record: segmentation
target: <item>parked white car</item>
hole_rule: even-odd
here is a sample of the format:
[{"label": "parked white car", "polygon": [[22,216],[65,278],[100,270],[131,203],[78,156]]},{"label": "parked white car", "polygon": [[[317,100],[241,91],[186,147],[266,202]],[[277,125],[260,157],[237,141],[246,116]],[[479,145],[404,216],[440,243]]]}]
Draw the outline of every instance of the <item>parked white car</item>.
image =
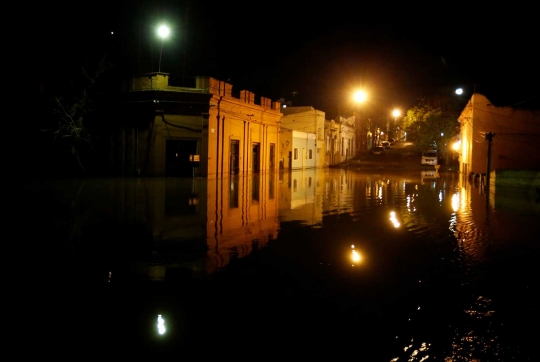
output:
[{"label": "parked white car", "polygon": [[422,153],[421,161],[421,165],[433,165],[433,166],[438,164],[438,154],[436,150],[427,150]]}]

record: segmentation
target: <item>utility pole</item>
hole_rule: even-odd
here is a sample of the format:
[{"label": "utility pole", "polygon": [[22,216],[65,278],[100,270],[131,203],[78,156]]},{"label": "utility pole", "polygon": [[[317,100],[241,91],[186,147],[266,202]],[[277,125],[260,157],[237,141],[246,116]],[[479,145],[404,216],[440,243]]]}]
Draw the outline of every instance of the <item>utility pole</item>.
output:
[{"label": "utility pole", "polygon": [[486,184],[484,189],[486,194],[487,194],[489,198],[490,180],[491,159],[492,141],[494,135],[492,132],[487,132],[485,138],[488,142],[487,162],[486,179]]}]

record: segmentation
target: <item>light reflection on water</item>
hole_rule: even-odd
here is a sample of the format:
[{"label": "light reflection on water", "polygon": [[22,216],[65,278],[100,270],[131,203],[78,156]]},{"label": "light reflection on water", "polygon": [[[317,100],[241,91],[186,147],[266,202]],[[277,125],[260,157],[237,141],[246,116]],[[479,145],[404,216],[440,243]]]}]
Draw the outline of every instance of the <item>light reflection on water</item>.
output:
[{"label": "light reflection on water", "polygon": [[[299,321],[316,311],[321,326],[316,337],[307,324],[302,331],[322,343],[324,334],[332,334],[332,343],[345,345],[352,340],[360,345],[374,343],[384,346],[384,358],[374,360],[421,361],[431,358],[459,361],[487,360],[502,361],[531,352],[531,341],[518,327],[516,320],[529,321],[535,316],[538,285],[533,276],[533,263],[539,256],[537,244],[539,205],[535,200],[501,192],[489,200],[457,174],[406,173],[402,174],[363,173],[347,170],[312,170],[207,181],[203,179],[126,179],[70,180],[28,185],[26,192],[36,199],[47,212],[39,208],[34,212],[41,215],[40,229],[56,236],[63,246],[62,253],[50,259],[72,273],[72,282],[84,283],[101,279],[112,286],[127,283],[163,282],[167,285],[177,285],[193,279],[228,285],[250,281],[251,294],[229,295],[231,302],[220,301],[216,315],[223,316],[238,307],[232,300],[245,297],[244,303],[266,303],[250,311],[262,319],[269,309],[285,309],[276,293],[291,305],[314,305],[295,315]],[[365,330],[345,333],[341,318],[364,324]],[[283,318],[278,312],[267,317],[267,324]],[[64,261],[77,254],[77,266]],[[174,318],[167,318],[167,330],[176,323]],[[147,313],[155,321],[156,313]]]}]

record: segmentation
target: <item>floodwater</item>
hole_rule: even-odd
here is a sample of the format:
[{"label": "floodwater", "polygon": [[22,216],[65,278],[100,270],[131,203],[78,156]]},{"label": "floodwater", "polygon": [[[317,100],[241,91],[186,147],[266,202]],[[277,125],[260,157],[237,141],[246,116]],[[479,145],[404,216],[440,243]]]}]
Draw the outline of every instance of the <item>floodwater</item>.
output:
[{"label": "floodwater", "polygon": [[488,197],[457,173],[414,172],[389,174],[340,169],[325,169],[217,180],[165,178],[91,179],[29,182],[19,194],[24,215],[14,227],[21,230],[38,262],[20,261],[30,272],[26,286],[32,304],[32,320],[26,333],[29,351],[57,358],[166,356],[182,360],[217,358],[247,360],[327,358],[334,360],[389,361],[537,361],[536,350],[539,287],[536,264],[539,256],[540,204],[536,195],[526,190],[496,190]]}]

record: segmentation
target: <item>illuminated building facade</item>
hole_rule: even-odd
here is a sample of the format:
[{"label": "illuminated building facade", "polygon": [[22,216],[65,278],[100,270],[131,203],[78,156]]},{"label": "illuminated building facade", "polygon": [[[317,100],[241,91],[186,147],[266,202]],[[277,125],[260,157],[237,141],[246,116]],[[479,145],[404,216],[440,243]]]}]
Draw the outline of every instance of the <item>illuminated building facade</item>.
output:
[{"label": "illuminated building facade", "polygon": [[246,90],[241,90],[238,96],[233,96],[232,84],[209,77],[197,77],[195,87],[191,88],[170,86],[168,73],[151,73],[134,76],[128,90],[122,93],[119,131],[111,140],[111,164],[124,175],[139,175],[180,177],[197,176],[212,178],[241,174],[265,172],[277,170],[277,148],[281,115],[279,102],[273,102],[268,98],[261,96],[256,104],[255,94]]}]

